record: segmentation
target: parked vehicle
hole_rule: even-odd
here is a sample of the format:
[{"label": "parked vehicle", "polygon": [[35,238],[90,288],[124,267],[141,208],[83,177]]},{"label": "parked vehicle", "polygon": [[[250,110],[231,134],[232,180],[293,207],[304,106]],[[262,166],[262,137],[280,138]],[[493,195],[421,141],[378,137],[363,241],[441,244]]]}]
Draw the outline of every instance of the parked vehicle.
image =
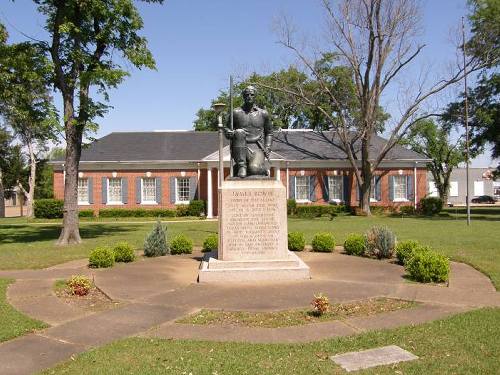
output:
[{"label": "parked vehicle", "polygon": [[487,195],[483,195],[476,198],[474,198],[470,201],[473,203],[486,203],[493,204],[497,201],[496,200],[494,197]]}]

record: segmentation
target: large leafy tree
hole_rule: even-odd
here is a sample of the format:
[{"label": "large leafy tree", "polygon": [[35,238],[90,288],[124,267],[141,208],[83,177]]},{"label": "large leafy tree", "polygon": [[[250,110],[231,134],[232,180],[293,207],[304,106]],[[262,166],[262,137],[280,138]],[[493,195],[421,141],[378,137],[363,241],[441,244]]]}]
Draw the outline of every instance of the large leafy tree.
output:
[{"label": "large leafy tree", "polygon": [[464,149],[464,143],[462,138],[452,141],[449,127],[438,124],[431,119],[427,119],[418,122],[411,130],[404,141],[413,150],[425,156],[432,161],[427,164],[427,169],[431,172],[437,190],[441,200],[446,204],[448,199],[450,186],[450,179],[453,169],[465,160]]},{"label": "large leafy tree", "polygon": [[[39,6],[39,11],[46,16],[46,27],[51,39],[45,44],[46,50],[50,56],[53,64],[53,81],[55,88],[62,94],[64,131],[66,141],[64,211],[63,228],[58,241],[61,245],[80,242],[77,200],[77,192],[78,172],[83,135],[95,125],[96,118],[104,115],[107,109],[108,89],[117,87],[128,74],[123,66],[127,61],[137,68],[155,68],[155,62],[148,48],[146,39],[139,34],[143,26],[143,21],[132,0],[34,0]],[[162,3],[164,0],[143,0],[149,3]]]}]

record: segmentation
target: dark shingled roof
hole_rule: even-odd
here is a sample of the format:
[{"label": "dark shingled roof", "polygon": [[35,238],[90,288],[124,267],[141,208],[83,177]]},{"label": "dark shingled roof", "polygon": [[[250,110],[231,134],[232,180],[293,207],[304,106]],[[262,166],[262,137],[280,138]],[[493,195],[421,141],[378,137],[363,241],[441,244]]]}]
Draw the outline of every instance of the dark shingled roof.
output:
[{"label": "dark shingled roof", "polygon": [[[120,132],[112,133],[92,143],[82,150],[81,162],[102,161],[118,161],[122,162],[131,161],[199,161],[216,151],[218,147],[218,132],[172,131],[159,132]],[[333,132],[293,131],[276,132],[272,150],[287,160],[341,160],[346,159],[346,154],[338,147],[339,141],[334,138]],[[398,145],[387,154],[385,160],[427,160],[424,156]],[[371,150],[381,149],[386,141],[382,138],[375,136],[373,140]]]}]

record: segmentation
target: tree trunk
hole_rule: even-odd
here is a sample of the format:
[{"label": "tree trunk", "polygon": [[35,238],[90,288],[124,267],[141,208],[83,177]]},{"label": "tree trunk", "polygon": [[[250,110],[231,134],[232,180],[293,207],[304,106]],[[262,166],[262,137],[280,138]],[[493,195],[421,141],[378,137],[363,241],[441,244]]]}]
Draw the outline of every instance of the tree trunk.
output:
[{"label": "tree trunk", "polygon": [[81,152],[82,131],[82,127],[75,122],[74,115],[74,111],[72,101],[65,100],[65,125],[66,143],[65,172],[64,206],[63,213],[63,227],[59,238],[57,242],[58,245],[67,245],[81,242],[79,230],[78,201],[78,171]]},{"label": "tree trunk", "polygon": [[34,200],[34,194],[36,178],[36,171],[37,165],[36,158],[34,152],[32,143],[28,143],[28,147],[30,159],[30,175],[28,181],[27,204],[26,208],[27,210],[26,216],[30,218],[34,216],[33,208]]},{"label": "tree trunk", "polygon": [[369,159],[369,150],[370,138],[367,137],[362,139],[361,146],[361,165],[361,172],[363,183],[359,185],[360,189],[359,196],[360,194],[359,206],[363,213],[368,216],[371,216],[370,203],[371,182],[372,178],[372,174],[371,165]]},{"label": "tree trunk", "polygon": [[5,196],[4,192],[3,179],[2,171],[0,168],[0,218],[6,217],[5,216]]}]

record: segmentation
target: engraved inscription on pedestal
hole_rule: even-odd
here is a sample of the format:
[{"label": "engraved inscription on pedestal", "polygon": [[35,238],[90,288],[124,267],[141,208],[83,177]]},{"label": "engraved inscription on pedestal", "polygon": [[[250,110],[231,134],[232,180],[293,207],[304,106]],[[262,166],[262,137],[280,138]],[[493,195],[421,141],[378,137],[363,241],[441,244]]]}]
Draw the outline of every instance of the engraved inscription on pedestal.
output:
[{"label": "engraved inscription on pedestal", "polygon": [[285,188],[281,182],[272,180],[254,181],[226,181],[221,191],[221,241],[222,247],[219,251],[219,260],[247,260],[270,259],[287,259],[287,238],[286,193]]}]

